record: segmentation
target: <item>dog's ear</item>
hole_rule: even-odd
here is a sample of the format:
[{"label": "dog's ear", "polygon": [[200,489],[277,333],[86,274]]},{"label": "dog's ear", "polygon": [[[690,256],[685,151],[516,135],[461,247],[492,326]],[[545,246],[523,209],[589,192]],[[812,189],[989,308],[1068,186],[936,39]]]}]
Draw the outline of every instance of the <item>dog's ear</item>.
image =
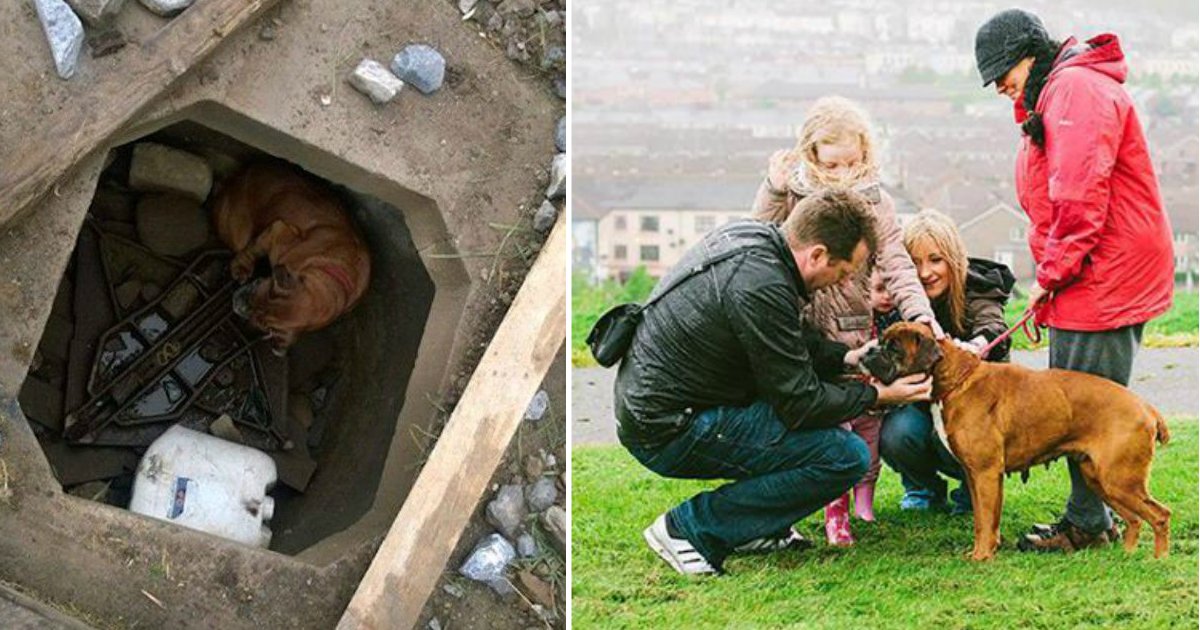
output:
[{"label": "dog's ear", "polygon": [[283,264],[272,267],[272,281],[275,288],[281,293],[289,293],[295,289],[298,283],[296,276]]},{"label": "dog's ear", "polygon": [[937,363],[944,356],[934,338],[921,335],[919,338],[915,364],[923,369],[927,369]]}]

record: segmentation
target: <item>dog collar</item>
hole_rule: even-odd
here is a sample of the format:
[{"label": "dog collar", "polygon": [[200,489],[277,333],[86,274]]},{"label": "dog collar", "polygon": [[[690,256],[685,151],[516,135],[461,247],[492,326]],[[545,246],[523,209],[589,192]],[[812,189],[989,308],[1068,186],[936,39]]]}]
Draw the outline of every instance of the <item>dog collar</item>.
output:
[{"label": "dog collar", "polygon": [[341,285],[348,295],[353,293],[353,284],[345,268],[340,266],[339,265],[324,265],[318,268],[331,277]]},{"label": "dog collar", "polygon": [[970,376],[973,372],[982,362],[976,362],[969,365],[957,375],[958,377],[940,396],[933,398],[936,403],[943,403],[949,399]]}]

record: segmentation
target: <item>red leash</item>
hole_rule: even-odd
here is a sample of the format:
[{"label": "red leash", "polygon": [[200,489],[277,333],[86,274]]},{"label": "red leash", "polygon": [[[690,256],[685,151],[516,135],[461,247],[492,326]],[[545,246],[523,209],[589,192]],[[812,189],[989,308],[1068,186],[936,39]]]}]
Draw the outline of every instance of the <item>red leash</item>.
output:
[{"label": "red leash", "polygon": [[1022,329],[1028,339],[1035,345],[1041,342],[1041,333],[1039,328],[1035,323],[1030,329],[1029,322],[1036,312],[1032,306],[1028,308],[1019,321],[984,347],[978,354],[982,357],[986,357],[994,347],[1012,335],[1018,328]]}]

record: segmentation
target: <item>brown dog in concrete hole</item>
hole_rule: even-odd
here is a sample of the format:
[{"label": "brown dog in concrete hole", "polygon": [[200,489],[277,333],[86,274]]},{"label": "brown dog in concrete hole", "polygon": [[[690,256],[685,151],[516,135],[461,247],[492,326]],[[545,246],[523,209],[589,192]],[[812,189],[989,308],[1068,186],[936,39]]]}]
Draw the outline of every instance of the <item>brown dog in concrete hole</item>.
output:
[{"label": "brown dog in concrete hole", "polygon": [[891,326],[880,340],[881,361],[891,363],[890,376],[929,372],[933,379],[933,398],[942,404],[941,416],[947,444],[964,469],[974,509],[974,537],[973,560],[991,560],[998,546],[1004,472],[1021,471],[1064,455],[1080,459],[1080,468],[1090,487],[1128,523],[1122,540],[1127,551],[1135,549],[1142,520],[1150,524],[1154,532],[1156,558],[1168,552],[1170,510],[1149,496],[1148,480],[1156,442],[1166,444],[1170,435],[1161,414],[1131,391],[1107,379],[1085,373],[1058,369],[1035,370],[1018,365],[983,362],[975,353],[960,348],[948,339],[936,341],[930,328],[922,324],[902,323]]},{"label": "brown dog in concrete hole", "polygon": [[[253,163],[225,180],[214,201],[213,213],[217,234],[234,253],[230,272],[237,281],[246,283],[235,296],[235,308],[256,327],[268,333],[275,349],[280,352],[292,344],[300,333],[323,328],[354,307],[363,296],[370,278],[370,255],[364,241],[339,198],[328,188],[289,165],[278,162]],[[261,260],[269,262],[270,276],[253,279],[254,271]]]}]

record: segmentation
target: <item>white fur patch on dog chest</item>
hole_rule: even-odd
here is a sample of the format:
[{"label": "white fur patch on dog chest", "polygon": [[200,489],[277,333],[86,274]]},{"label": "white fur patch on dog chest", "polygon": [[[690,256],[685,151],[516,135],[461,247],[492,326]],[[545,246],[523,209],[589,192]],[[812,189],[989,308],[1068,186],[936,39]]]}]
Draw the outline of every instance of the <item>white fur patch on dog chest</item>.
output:
[{"label": "white fur patch on dog chest", "polygon": [[946,449],[957,462],[958,460],[948,442],[948,437],[946,431],[942,414],[942,406],[939,404],[932,404],[930,406],[933,424],[936,432],[943,445]]}]

